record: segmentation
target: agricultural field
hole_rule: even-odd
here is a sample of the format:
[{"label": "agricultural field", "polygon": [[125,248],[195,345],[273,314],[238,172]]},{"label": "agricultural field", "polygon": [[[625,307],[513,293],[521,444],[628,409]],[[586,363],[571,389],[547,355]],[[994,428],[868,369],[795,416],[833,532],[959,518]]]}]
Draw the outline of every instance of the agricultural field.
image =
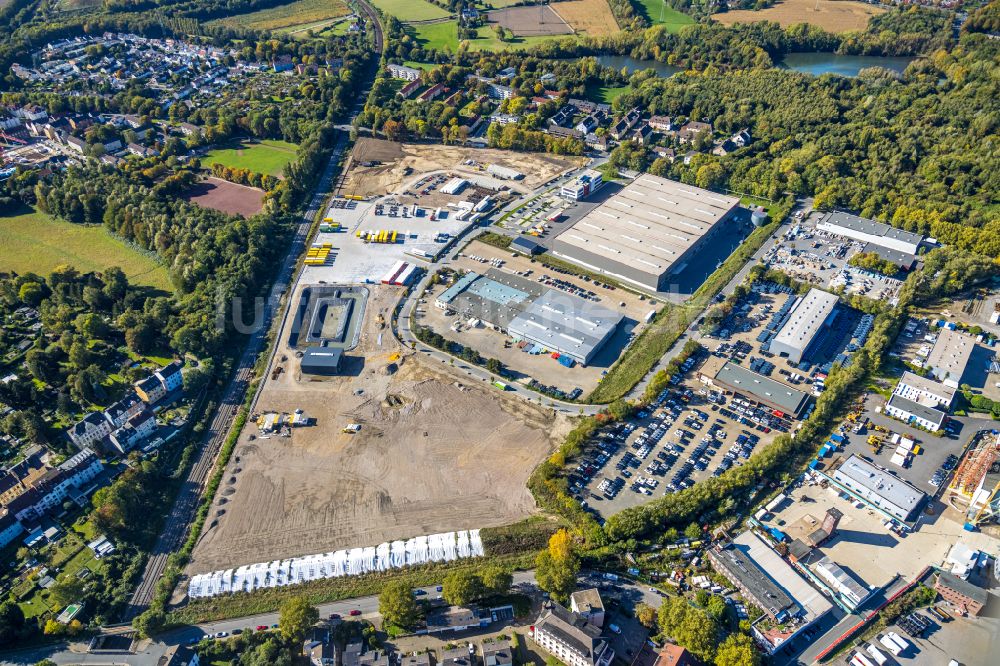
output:
[{"label": "agricultural field", "polygon": [[371,4],[385,13],[396,17],[401,21],[422,21],[445,18],[451,15],[448,11],[423,0],[371,0]]},{"label": "agricultural field", "polygon": [[32,210],[23,209],[19,214],[0,216],[0,271],[31,272],[46,275],[59,265],[70,264],[82,272],[100,271],[111,266],[120,266],[132,283],[149,286],[166,291],[171,291],[167,270],[152,257],[142,253],[111,236],[101,227],[72,224]]},{"label": "agricultural field", "polygon": [[570,0],[549,5],[557,14],[577,32],[581,32],[593,36],[607,35],[616,32],[619,27],[608,5],[606,0]]},{"label": "agricultural field", "polygon": [[[799,23],[808,23],[832,32],[845,32],[855,30],[864,30],[872,17],[884,13],[885,9],[859,2],[836,0],[784,0],[764,10],[739,10],[713,15],[712,18],[726,25],[767,21],[778,22],[784,27]],[[655,0],[642,0],[649,3]]]},{"label": "agricultural field", "polygon": [[297,0],[287,4],[250,13],[231,16],[211,22],[207,25],[226,25],[234,27],[244,27],[262,30],[271,30],[283,32],[297,32],[301,30],[322,28],[338,18],[348,15],[352,12],[342,0]]},{"label": "agricultural field", "polygon": [[[98,8],[102,5],[102,0],[60,0],[57,6],[59,10],[66,11],[73,11]],[[10,0],[0,0],[0,8],[10,3]]]},{"label": "agricultural field", "polygon": [[514,7],[488,13],[487,18],[489,26],[500,25],[511,31],[518,36],[544,36],[572,34],[573,30],[567,22],[548,5]]},{"label": "agricultural field", "polygon": [[230,214],[237,214],[249,217],[259,212],[262,208],[264,193],[261,189],[233,183],[214,177],[210,177],[196,185],[185,194],[184,198],[188,201],[204,207]]},{"label": "agricultural field", "polygon": [[667,5],[664,0],[634,0],[638,10],[644,14],[651,25],[664,25],[669,32],[677,32],[682,28],[695,22],[693,18]]},{"label": "agricultural field", "polygon": [[213,164],[218,163],[228,167],[248,169],[260,173],[280,177],[285,166],[294,159],[297,146],[291,143],[277,140],[262,140],[258,142],[245,141],[210,150],[201,160],[202,164],[209,167]]}]

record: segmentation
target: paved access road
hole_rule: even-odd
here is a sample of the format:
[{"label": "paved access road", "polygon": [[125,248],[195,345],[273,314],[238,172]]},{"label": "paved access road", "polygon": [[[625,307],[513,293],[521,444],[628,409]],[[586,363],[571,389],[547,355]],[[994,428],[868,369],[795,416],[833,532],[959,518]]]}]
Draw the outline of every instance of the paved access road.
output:
[{"label": "paved access road", "polygon": [[[207,480],[240,406],[244,402],[256,360],[266,344],[268,332],[276,314],[282,308],[282,299],[293,279],[298,258],[304,250],[312,223],[329,193],[336,167],[349,143],[347,135],[340,133],[308,207],[297,226],[290,247],[274,278],[274,282],[265,304],[261,324],[251,332],[218,408],[212,420],[190,470],[179,491],[160,535],[151,553],[142,577],[123,615],[123,621],[129,622],[147,608],[151,602],[157,581],[162,577],[170,554],[180,549],[187,535],[188,526],[194,517]],[[358,4],[372,19],[377,51],[381,53],[383,42],[382,30],[374,11],[363,1]],[[362,109],[377,70],[374,66],[365,89],[359,96],[351,118]]]},{"label": "paved access road", "polygon": [[[231,633],[235,630],[256,629],[257,625],[270,627],[278,623],[278,613],[266,613],[230,620],[208,623],[176,629],[157,637],[156,641],[143,641],[136,653],[121,652],[113,654],[95,655],[86,652],[87,644],[63,644],[12,652],[0,658],[0,666],[28,666],[44,659],[49,659],[60,665],[103,665],[156,666],[159,659],[170,646],[189,643],[219,632]],[[602,585],[606,588],[601,594],[614,594],[629,608],[640,601],[657,608],[661,602],[661,596],[651,591],[648,587],[622,579],[614,582],[603,580],[598,573],[585,573],[579,577],[579,586],[583,588]],[[349,618],[351,611],[360,611],[362,618],[371,619],[378,617],[378,596],[368,596],[318,606],[321,618],[328,618],[332,613]],[[533,596],[541,594],[536,584],[533,570],[513,573],[513,590]],[[418,588],[420,598],[434,600],[440,595],[436,586]]]}]

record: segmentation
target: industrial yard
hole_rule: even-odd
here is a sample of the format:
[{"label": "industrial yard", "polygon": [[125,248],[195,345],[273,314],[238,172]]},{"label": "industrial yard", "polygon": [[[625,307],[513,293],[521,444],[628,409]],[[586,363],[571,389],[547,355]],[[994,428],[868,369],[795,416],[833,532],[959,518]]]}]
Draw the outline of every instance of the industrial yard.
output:
[{"label": "industrial yard", "polygon": [[523,179],[505,183],[515,191],[526,192],[545,183],[566,171],[584,164],[585,158],[485,149],[477,149],[454,146],[411,144],[404,144],[368,138],[358,139],[352,154],[352,164],[341,189],[344,194],[362,196],[375,196],[398,192],[412,174],[425,174],[436,171],[453,170],[471,176],[482,176],[487,165],[496,164],[523,173]]},{"label": "industrial yard", "polygon": [[424,295],[423,303],[416,313],[416,322],[429,327],[449,340],[473,348],[486,358],[495,358],[507,367],[510,379],[523,382],[533,379],[544,385],[555,387],[568,394],[577,388],[589,393],[631,340],[641,332],[645,319],[661,305],[650,299],[622,289],[549,268],[522,255],[516,255],[475,240],[465,247],[458,257],[449,262],[449,269],[483,274],[506,275],[522,280],[539,293],[549,289],[585,300],[579,304],[582,312],[590,305],[614,311],[623,317],[613,334],[586,365],[575,364],[571,367],[558,363],[549,353],[543,354],[512,343],[510,336],[480,321],[470,325],[468,321],[478,319],[470,312],[444,309],[435,306],[435,302],[448,288],[448,284],[433,285]]},{"label": "industrial yard", "polygon": [[[419,356],[401,349],[389,331],[381,326],[399,295],[397,288],[372,286],[358,345],[345,356],[354,360],[335,377],[303,379],[286,331],[255,411],[289,413],[302,408],[314,425],[290,429],[290,436],[262,434],[253,420],[242,431],[212,515],[187,571],[194,574],[233,566],[353,547],[372,546],[388,540],[459,529],[470,529],[511,523],[534,512],[534,503],[525,485],[529,472],[565,433],[567,423],[536,407],[480,386],[467,386],[446,366],[435,367]],[[475,419],[454,419],[455,414],[476,414]],[[351,423],[359,426],[356,432],[343,432]]]}]

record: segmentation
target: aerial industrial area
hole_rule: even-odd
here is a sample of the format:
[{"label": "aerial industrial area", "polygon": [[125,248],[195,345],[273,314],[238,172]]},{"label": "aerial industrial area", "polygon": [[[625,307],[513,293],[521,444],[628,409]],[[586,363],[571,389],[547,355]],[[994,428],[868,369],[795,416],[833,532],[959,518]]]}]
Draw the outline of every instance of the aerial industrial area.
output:
[{"label": "aerial industrial area", "polygon": [[[0,263],[0,500],[0,664],[314,664],[318,666],[713,665],[973,666],[990,663],[1000,640],[1000,288],[996,258],[971,251],[958,226],[898,205],[895,217],[832,188],[801,186],[802,171],[844,169],[841,157],[782,163],[782,185],[746,193],[728,157],[766,149],[751,112],[711,112],[650,91],[673,76],[694,91],[719,65],[669,59],[670,75],[594,60],[598,23],[632,17],[650,41],[680,41],[647,1],[641,16],[598,0],[488,4],[347,0],[331,8],[297,0],[253,6],[259,32],[246,32],[219,8],[177,18],[133,33],[111,22],[51,35],[11,57],[0,103],[0,206],[0,243],[19,246]],[[568,54],[523,66],[470,54],[470,41],[527,46],[556,35]],[[842,86],[902,85],[904,74],[875,67]],[[445,25],[461,40],[434,55],[427,36]],[[87,243],[119,252],[115,264],[82,258]]]}]

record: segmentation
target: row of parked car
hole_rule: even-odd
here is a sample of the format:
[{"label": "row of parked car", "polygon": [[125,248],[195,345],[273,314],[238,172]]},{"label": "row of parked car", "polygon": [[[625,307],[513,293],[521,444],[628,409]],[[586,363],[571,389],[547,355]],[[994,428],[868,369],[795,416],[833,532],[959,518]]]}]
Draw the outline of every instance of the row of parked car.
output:
[{"label": "row of parked car", "polygon": [[958,463],[959,457],[951,453],[942,464],[940,468],[936,470],[928,482],[935,487],[939,487],[947,477],[949,473],[955,466]]}]

